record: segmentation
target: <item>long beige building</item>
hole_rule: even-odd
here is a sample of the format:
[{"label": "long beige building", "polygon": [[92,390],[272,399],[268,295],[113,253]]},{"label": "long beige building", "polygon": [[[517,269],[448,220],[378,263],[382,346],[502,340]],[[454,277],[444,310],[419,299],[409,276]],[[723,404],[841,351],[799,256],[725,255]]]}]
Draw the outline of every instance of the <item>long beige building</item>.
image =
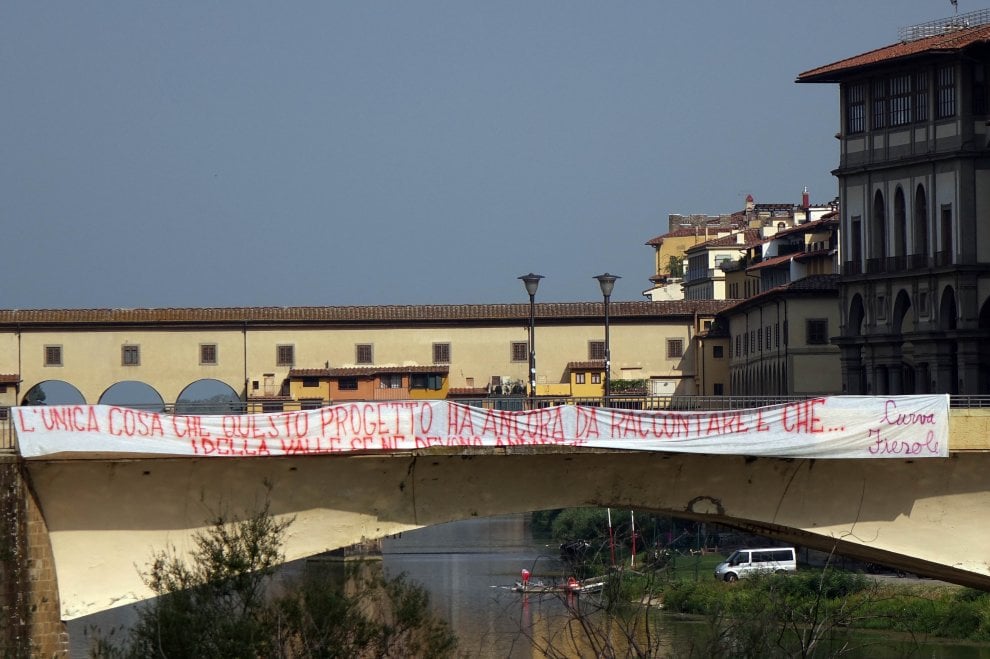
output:
[{"label": "long beige building", "polygon": [[[269,411],[340,400],[469,397],[527,393],[529,304],[255,308],[50,310],[0,310],[0,405],[72,403],[147,404],[245,402]],[[703,390],[696,371],[695,336],[706,329],[724,301],[702,300],[663,302],[613,302],[610,306],[611,380],[642,380],[649,394],[690,394]],[[604,307],[599,303],[540,303],[535,306],[536,395],[600,395],[604,363]]]}]

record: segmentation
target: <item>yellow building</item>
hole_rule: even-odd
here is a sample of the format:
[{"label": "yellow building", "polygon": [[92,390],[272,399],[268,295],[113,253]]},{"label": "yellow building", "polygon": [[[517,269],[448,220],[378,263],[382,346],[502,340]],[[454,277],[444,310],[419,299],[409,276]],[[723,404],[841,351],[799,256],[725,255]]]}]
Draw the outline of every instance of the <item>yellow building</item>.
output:
[{"label": "yellow building", "polygon": [[[33,403],[103,403],[157,406],[176,404],[181,409],[222,412],[228,409],[279,410],[342,400],[380,400],[384,398],[461,398],[525,392],[528,368],[529,304],[480,304],[346,307],[54,310],[0,310],[0,406]],[[711,300],[661,302],[611,302],[610,309],[611,380],[644,380],[655,395],[696,393],[695,336],[727,304]],[[601,302],[537,303],[535,326],[537,395],[601,395],[590,371],[580,388],[572,364],[604,359],[604,310]]]}]

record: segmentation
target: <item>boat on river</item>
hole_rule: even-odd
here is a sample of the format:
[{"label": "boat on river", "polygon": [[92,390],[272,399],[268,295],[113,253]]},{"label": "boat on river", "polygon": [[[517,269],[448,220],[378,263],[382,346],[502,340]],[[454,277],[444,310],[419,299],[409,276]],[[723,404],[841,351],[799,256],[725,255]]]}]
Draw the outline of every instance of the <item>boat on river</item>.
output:
[{"label": "boat on river", "polygon": [[572,577],[563,583],[547,583],[537,580],[524,582],[516,581],[512,589],[517,592],[524,593],[548,594],[555,593],[586,594],[596,593],[603,590],[607,580],[605,577],[598,577],[582,580],[578,580]]}]

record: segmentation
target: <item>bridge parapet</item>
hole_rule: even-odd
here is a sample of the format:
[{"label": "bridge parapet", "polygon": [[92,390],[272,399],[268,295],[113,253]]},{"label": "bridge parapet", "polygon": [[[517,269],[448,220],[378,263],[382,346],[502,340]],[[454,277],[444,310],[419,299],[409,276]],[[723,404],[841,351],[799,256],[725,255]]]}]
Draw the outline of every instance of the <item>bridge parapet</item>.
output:
[{"label": "bridge parapet", "polygon": [[990,407],[952,407],[949,412],[949,447],[951,452],[970,451],[985,451],[990,450]]},{"label": "bridge parapet", "polygon": [[[487,409],[519,410],[550,407],[567,404],[627,409],[694,411],[729,410],[749,409],[776,404],[806,400],[810,397],[776,396],[746,397],[735,396],[612,396],[606,406],[601,398],[596,399],[501,397],[457,401],[477,407]],[[950,396],[949,425],[949,451],[977,451],[990,450],[990,396]],[[16,453],[17,445],[9,408],[0,407],[0,455]],[[247,404],[241,409],[233,409],[223,412],[238,414],[251,412],[251,408]],[[185,405],[182,414],[198,413],[209,414],[210,410],[199,412],[193,407]],[[160,410],[166,414],[176,414],[175,405],[166,405]]]}]

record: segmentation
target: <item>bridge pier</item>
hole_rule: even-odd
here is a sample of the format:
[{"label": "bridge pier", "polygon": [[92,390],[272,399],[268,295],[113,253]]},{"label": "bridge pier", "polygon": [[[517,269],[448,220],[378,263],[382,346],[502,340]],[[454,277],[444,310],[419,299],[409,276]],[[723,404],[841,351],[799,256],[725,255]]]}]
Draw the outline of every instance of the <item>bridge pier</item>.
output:
[{"label": "bridge pier", "polygon": [[1,456],[0,461],[0,567],[0,655],[14,657],[68,657],[68,635],[60,613],[55,563],[46,523],[33,492],[24,476],[23,462],[18,456]]}]

